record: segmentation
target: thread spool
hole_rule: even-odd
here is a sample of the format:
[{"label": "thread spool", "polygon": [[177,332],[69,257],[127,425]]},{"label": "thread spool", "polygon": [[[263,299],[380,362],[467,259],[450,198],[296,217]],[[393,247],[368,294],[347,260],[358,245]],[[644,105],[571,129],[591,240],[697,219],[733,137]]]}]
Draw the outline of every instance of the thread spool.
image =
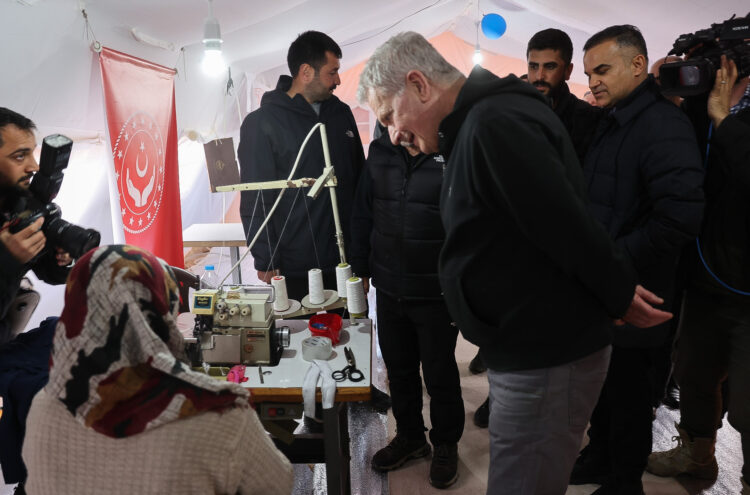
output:
[{"label": "thread spool", "polygon": [[337,291],[340,298],[347,298],[347,287],[346,283],[348,279],[352,277],[352,270],[351,266],[347,263],[340,263],[336,268]]},{"label": "thread spool", "polygon": [[314,337],[309,337],[303,340],[301,344],[303,360],[312,361],[316,359],[324,360],[328,360],[332,353],[332,343],[330,338],[319,336],[312,336]]},{"label": "thread spool", "polygon": [[318,268],[309,269],[308,276],[309,300],[310,304],[317,305],[322,304],[325,300],[322,271]]},{"label": "thread spool", "polygon": [[347,291],[347,304],[349,312],[353,317],[364,317],[367,313],[367,304],[362,279],[358,277],[351,277],[346,281]]},{"label": "thread spool", "polygon": [[271,281],[271,285],[273,286],[275,293],[275,297],[273,305],[274,311],[286,311],[290,306],[287,290],[286,281],[284,276],[274,276]]}]

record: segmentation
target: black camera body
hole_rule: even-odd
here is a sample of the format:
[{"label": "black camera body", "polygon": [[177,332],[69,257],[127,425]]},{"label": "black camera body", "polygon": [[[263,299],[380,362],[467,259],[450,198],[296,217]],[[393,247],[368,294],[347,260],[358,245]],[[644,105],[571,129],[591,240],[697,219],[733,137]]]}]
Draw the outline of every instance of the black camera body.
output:
[{"label": "black camera body", "polygon": [[42,229],[50,245],[60,247],[74,258],[78,258],[87,251],[99,245],[101,236],[98,231],[76,226],[62,219],[60,207],[51,201],[58,195],[63,179],[63,170],[67,167],[72,147],[72,140],[58,133],[44,138],[39,163],[39,170],[34,176],[29,188],[31,194],[20,196],[16,199],[12,207],[9,229],[10,233],[17,233],[41,217],[45,218]]},{"label": "black camera body", "polygon": [[663,64],[660,68],[659,76],[662,93],[668,96],[680,96],[685,97],[703,94],[711,90],[714,84],[716,72],[721,66],[721,56],[725,55],[727,59],[735,62],[738,72],[738,79],[750,75],[750,13],[747,17],[739,18],[732,18],[722,23],[714,24],[708,29],[700,30],[694,33],[681,35],[674,43],[669,55],[677,55],[690,54],[687,60]]}]

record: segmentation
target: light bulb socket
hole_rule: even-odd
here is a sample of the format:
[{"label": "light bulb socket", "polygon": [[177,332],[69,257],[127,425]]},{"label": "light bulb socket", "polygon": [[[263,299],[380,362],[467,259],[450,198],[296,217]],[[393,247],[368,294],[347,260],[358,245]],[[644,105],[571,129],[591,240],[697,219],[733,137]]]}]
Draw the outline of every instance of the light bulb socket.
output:
[{"label": "light bulb socket", "polygon": [[219,50],[222,42],[220,26],[218,20],[214,17],[211,16],[206,19],[204,26],[204,35],[203,42],[207,49],[209,48],[209,44],[212,44],[212,46],[218,46]]}]

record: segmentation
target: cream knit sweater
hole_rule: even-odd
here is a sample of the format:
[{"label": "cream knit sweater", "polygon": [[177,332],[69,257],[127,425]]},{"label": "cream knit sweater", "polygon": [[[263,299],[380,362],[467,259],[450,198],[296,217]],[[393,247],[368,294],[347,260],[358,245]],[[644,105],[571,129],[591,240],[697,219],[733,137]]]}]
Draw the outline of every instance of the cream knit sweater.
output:
[{"label": "cream knit sweater", "polygon": [[23,457],[28,469],[27,493],[34,495],[54,494],[59,495],[114,494],[140,495],[151,494],[236,494],[289,495],[292,490],[292,472],[290,463],[273,445],[252,409],[234,409],[223,414],[208,412],[167,424],[128,438],[112,439],[79,424],[59,401],[42,391],[35,396],[27,420]]}]

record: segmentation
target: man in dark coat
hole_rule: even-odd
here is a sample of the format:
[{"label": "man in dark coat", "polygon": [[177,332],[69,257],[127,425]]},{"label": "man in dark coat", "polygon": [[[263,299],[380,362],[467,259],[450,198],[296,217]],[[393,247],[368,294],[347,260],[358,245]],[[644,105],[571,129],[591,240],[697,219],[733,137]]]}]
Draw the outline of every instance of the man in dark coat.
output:
[{"label": "man in dark coat", "polygon": [[441,152],[447,159],[439,209],[447,235],[439,259],[440,279],[448,309],[466,338],[480,347],[490,381],[490,469],[487,493],[520,495],[564,492],[582,436],[606,372],[611,336],[608,322],[617,317],[644,327],[665,321],[671,314],[656,310],[647,303],[662,301],[636,284],[632,268],[601,227],[586,211],[583,178],[570,137],[539,91],[513,76],[500,79],[478,66],[467,79],[416,32],[398,34],[376,50],[361,73],[358,96],[361,102],[367,100],[382,124],[394,127],[393,142],[417,146],[423,153]]},{"label": "man in dark coat", "polygon": [[[671,308],[674,292],[675,275],[680,251],[698,233],[703,211],[703,167],[691,123],[680,109],[663,97],[657,84],[649,74],[645,41],[636,26],[611,26],[593,36],[584,45],[584,67],[598,104],[609,111],[601,121],[585,159],[584,172],[589,200],[589,210],[626,254],[638,273],[638,282],[650,288],[665,299],[664,308]],[[643,494],[641,479],[651,447],[653,349],[663,346],[669,334],[669,324],[647,330],[640,330],[626,326],[616,329],[611,363],[601,396],[593,413],[589,432],[590,444],[578,459],[571,478],[571,483],[599,483],[603,485],[596,494]]]},{"label": "man in dark coat", "polygon": [[569,36],[561,30],[551,28],[537,32],[529,41],[527,47],[527,57],[529,82],[547,96],[554,111],[562,121],[570,136],[581,164],[582,164],[599,120],[604,113],[601,109],[579,99],[571,93],[567,84],[573,69],[572,57],[573,47]]},{"label": "man in dark coat", "polygon": [[706,213],[698,242],[691,243],[683,266],[687,268],[687,287],[676,355],[675,374],[681,392],[679,435],[678,445],[670,451],[654,453],[649,457],[648,471],[661,476],[688,475],[705,479],[717,479],[718,466],[714,452],[716,437],[726,406],[721,384],[728,380],[729,392],[729,423],[740,433],[744,460],[742,471],[742,495],[750,494],[750,346],[750,76],[739,80],[736,64],[722,60],[722,66],[717,72],[714,87],[709,96],[688,97],[685,103],[702,148],[707,150],[706,182]]},{"label": "man in dark coat", "polygon": [[[260,108],[248,115],[242,125],[238,153],[242,183],[287,179],[303,141],[312,127],[319,121],[326,125],[332,164],[338,181],[336,191],[346,247],[349,236],[350,214],[355,190],[364,161],[364,153],[355,120],[349,107],[332,94],[341,81],[338,74],[341,49],[331,38],[321,32],[309,31],[300,35],[290,46],[287,59],[292,77],[280,76],[276,90],[264,95]],[[312,268],[323,269],[325,287],[335,287],[335,267],[341,260],[335,240],[335,229],[329,194],[326,190],[314,201],[307,197],[304,189],[286,191],[276,212],[251,250],[260,280],[268,282],[276,270],[286,277],[288,293],[291,298],[299,300],[308,292],[307,271]],[[278,194],[277,189],[261,193],[242,192],[240,212],[248,242],[253,238]],[[319,177],[325,165],[320,136],[311,137],[302,155],[294,178]]]},{"label": "man in dark coat", "polygon": [[51,284],[61,284],[65,282],[72,259],[69,254],[48,244],[46,236],[42,230],[43,217],[16,233],[11,233],[8,227],[16,201],[23,195],[27,194],[32,178],[39,168],[33,154],[36,144],[34,123],[26,117],[6,108],[0,108],[0,396],[3,400],[3,413],[0,424],[0,461],[6,483],[20,483],[16,493],[25,493],[22,484],[28,475],[20,453],[25,432],[26,417],[34,394],[44,386],[48,379],[49,358],[56,318],[47,319],[39,327],[16,337],[15,333],[20,329],[12,328],[10,312],[14,311],[13,303],[21,287],[23,277],[31,269],[39,279]]},{"label": "man in dark coat", "polygon": [[387,371],[397,434],[390,444],[375,454],[371,464],[376,470],[385,471],[397,468],[407,460],[429,454],[430,448],[425,439],[425,426],[422,415],[422,392],[420,363],[430,401],[430,438],[434,451],[429,478],[431,484],[442,489],[451,485],[457,480],[457,445],[463,431],[464,413],[459,374],[455,357],[455,350],[458,332],[443,300],[438,275],[438,258],[444,236],[439,210],[444,161],[441,155],[420,153],[414,146],[404,147],[394,143],[385,129],[383,134],[371,143],[365,168],[356,193],[353,213],[351,263],[355,274],[371,279],[377,290],[377,322],[379,343]]}]

